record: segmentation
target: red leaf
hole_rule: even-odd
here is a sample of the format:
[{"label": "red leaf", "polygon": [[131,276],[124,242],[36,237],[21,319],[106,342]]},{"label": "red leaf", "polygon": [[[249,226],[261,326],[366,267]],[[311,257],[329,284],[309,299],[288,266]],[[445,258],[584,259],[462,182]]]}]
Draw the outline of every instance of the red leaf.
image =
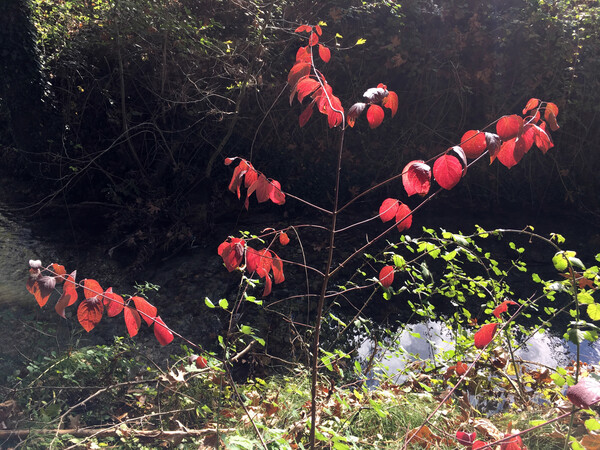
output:
[{"label": "red leaf", "polygon": [[[265,202],[269,200],[272,187],[267,179],[264,174],[260,174],[256,183],[253,184],[254,187],[256,191],[257,202],[261,203]],[[248,191],[248,195],[251,195],[252,186]]]},{"label": "red leaf", "polygon": [[316,25],[315,28],[316,33],[320,36],[322,35],[322,29],[320,25]]},{"label": "red leaf", "polygon": [[[33,278],[31,275],[27,282],[27,290],[34,296],[40,307],[43,307],[47,302],[53,290],[47,288],[51,282],[46,280],[46,282],[40,282],[44,277]],[[48,278],[54,280],[54,277],[45,277]]]},{"label": "red leaf", "polygon": [[314,102],[311,102],[303,111],[300,115],[299,118],[299,126],[302,127],[306,124],[312,115]]},{"label": "red leaf", "polygon": [[331,107],[327,101],[324,113],[328,116],[328,124],[331,129],[341,124],[343,120],[343,108],[340,101],[338,97],[330,95]]},{"label": "red leaf", "polygon": [[173,333],[168,329],[166,325],[160,317],[161,316],[157,316],[154,323],[154,334],[161,346],[167,345],[173,341],[174,337]]},{"label": "red leaf", "polygon": [[559,129],[559,125],[557,123],[555,114],[551,112],[548,112],[548,109],[546,109],[545,114],[546,121],[550,127],[551,131],[557,131],[555,130]]},{"label": "red leaf", "polygon": [[305,97],[313,93],[316,89],[320,87],[320,83],[316,80],[307,76],[299,81],[296,86],[297,94],[298,101],[301,103]]},{"label": "red leaf", "polygon": [[461,179],[463,172],[463,167],[458,159],[454,156],[445,154],[439,157],[435,162],[433,168],[433,174],[436,180],[441,187],[448,190],[452,189]]},{"label": "red leaf", "polygon": [[251,186],[258,178],[258,172],[254,169],[252,165],[248,163],[248,168],[244,176],[244,186],[247,188]]},{"label": "red leaf", "polygon": [[140,315],[135,309],[129,306],[124,306],[124,318],[127,329],[130,337],[134,337],[138,332],[141,324],[141,320]]},{"label": "red leaf", "polygon": [[243,259],[244,254],[245,240],[236,238],[231,238],[231,239],[220,244],[218,248],[218,255],[222,257],[223,260],[228,271],[231,272],[240,265]]},{"label": "red leaf", "polygon": [[320,58],[326,63],[328,63],[330,59],[331,55],[330,50],[326,47],[320,44],[319,45],[319,50],[318,48]]},{"label": "red leaf", "polygon": [[358,102],[351,106],[349,110],[348,109],[347,120],[349,126],[352,127],[354,126],[356,120],[364,110],[366,106],[366,103],[360,102]]},{"label": "red leaf", "polygon": [[102,294],[104,291],[96,280],[90,279],[83,279],[83,291],[85,299],[96,297]]},{"label": "red leaf", "polygon": [[66,270],[63,265],[60,265],[56,263],[52,263],[51,266],[52,271],[53,271],[56,278],[56,282],[60,284],[61,283],[65,280]]},{"label": "red leaf", "polygon": [[408,206],[402,203],[400,203],[397,210],[396,215],[396,223],[397,229],[401,232],[410,228],[412,224],[412,212]]},{"label": "red leaf", "polygon": [[378,127],[382,122],[384,118],[384,110],[378,105],[373,105],[372,103],[369,107],[366,114],[367,120],[371,129]]},{"label": "red leaf", "polygon": [[582,379],[576,384],[568,388],[566,392],[567,397],[576,407],[587,408],[600,401],[600,383],[588,377]]},{"label": "red leaf", "polygon": [[225,157],[224,163],[227,167],[228,166],[233,162],[234,162],[236,158],[232,158],[228,157],[226,159]]},{"label": "red leaf", "polygon": [[228,189],[232,192],[237,194],[238,200],[240,197],[240,187],[242,182],[242,178],[248,171],[252,167],[246,161],[242,159],[238,165],[234,170],[231,180],[229,184]]},{"label": "red leaf", "polygon": [[468,433],[461,431],[457,431],[456,436],[456,438],[460,444],[466,446],[472,446],[476,438],[476,432]]},{"label": "red leaf", "polygon": [[255,272],[260,266],[260,259],[261,257],[260,253],[253,248],[247,245],[246,254],[246,269],[251,273]]},{"label": "red leaf", "polygon": [[309,75],[311,68],[311,63],[302,61],[296,63],[291,69],[288,75],[288,84],[294,89],[299,80],[305,76]]},{"label": "red leaf", "polygon": [[381,270],[379,274],[379,280],[382,285],[386,288],[390,287],[393,282],[394,278],[394,267],[389,265],[385,265]]},{"label": "red leaf", "polygon": [[55,310],[61,317],[65,318],[65,312],[66,307],[73,305],[77,300],[78,295],[76,289],[75,281],[76,275],[76,271],[73,271],[67,278],[64,284],[62,294],[55,306]]},{"label": "red leaf", "polygon": [[421,160],[416,160],[408,163],[404,168],[402,174],[402,182],[408,196],[416,194],[423,196],[429,192],[431,181],[431,168]]},{"label": "red leaf", "polygon": [[105,291],[103,295],[104,299],[104,305],[106,306],[107,316],[112,317],[117,316],[123,309],[124,305],[124,301],[122,297],[112,291],[112,286]]},{"label": "red leaf", "polygon": [[289,244],[290,240],[289,236],[285,232],[281,232],[279,235],[279,241],[282,246],[285,246]]},{"label": "red leaf", "polygon": [[272,251],[273,258],[271,263],[271,267],[275,284],[279,284],[286,280],[283,273],[283,263],[281,259]]},{"label": "red leaf", "polygon": [[391,110],[392,116],[393,117],[394,117],[397,111],[398,107],[398,103],[399,103],[397,94],[393,91],[388,91],[388,96],[383,99],[382,104],[385,107]]},{"label": "red leaf", "polygon": [[157,308],[149,303],[148,301],[143,298],[138,296],[131,297],[131,299],[134,303],[137,310],[148,326],[152,325],[157,315]]},{"label": "red leaf", "polygon": [[310,63],[311,61],[311,53],[309,49],[309,46],[305,46],[299,48],[296,55],[296,62],[306,62]]},{"label": "red leaf", "polygon": [[473,159],[478,157],[486,150],[487,144],[485,134],[477,130],[469,130],[462,136],[460,145],[468,158]]},{"label": "red leaf", "polygon": [[555,120],[559,112],[557,105],[551,102],[547,102],[545,107],[544,116],[547,121],[551,115],[553,115]]},{"label": "red leaf", "polygon": [[277,180],[273,180],[269,183],[271,183],[271,188],[269,193],[269,197],[272,202],[278,205],[281,205],[285,203],[285,196],[281,190],[281,186],[279,182]]},{"label": "red leaf", "polygon": [[389,199],[384,200],[381,205],[379,209],[379,215],[381,219],[384,223],[389,221],[395,218],[397,212],[399,207],[399,203],[397,199],[387,198]]},{"label": "red leaf", "polygon": [[[507,441],[503,441],[500,446],[501,450],[522,450],[524,449],[521,437],[519,436],[515,436]],[[510,435],[508,434],[504,437],[509,437]]]},{"label": "red leaf", "polygon": [[88,332],[92,330],[100,321],[104,310],[104,305],[98,296],[87,298],[80,303],[78,308],[77,315],[79,321],[83,328]]},{"label": "red leaf", "polygon": [[493,310],[493,315],[497,318],[499,318],[501,313],[506,312],[508,309],[508,305],[517,305],[519,304],[511,300],[504,300],[502,303]]},{"label": "red leaf", "polygon": [[195,360],[195,364],[197,368],[202,369],[206,369],[204,368],[208,367],[208,361],[202,356],[198,356]]},{"label": "red leaf", "polygon": [[295,29],[296,34],[297,33],[304,32],[308,32],[308,33],[312,32],[312,26],[306,25],[302,25]]},{"label": "red leaf", "polygon": [[480,330],[475,333],[474,338],[474,344],[476,348],[481,349],[485,347],[493,340],[498,324],[496,323],[491,323],[482,326]]},{"label": "red leaf", "polygon": [[520,116],[516,115],[512,115],[508,116],[504,116],[497,121],[496,127],[497,133],[502,140],[505,141],[520,136],[523,130],[523,120]]},{"label": "red leaf", "polygon": [[270,295],[272,288],[272,282],[270,276],[267,274],[264,278],[265,282],[265,286],[264,290],[262,294],[263,297]]},{"label": "red leaf", "polygon": [[537,125],[532,125],[534,132],[534,141],[536,146],[545,154],[548,150],[554,146],[551,138],[548,133]]},{"label": "red leaf", "polygon": [[319,41],[319,39],[318,34],[312,32],[309,38],[309,46],[315,46]]},{"label": "red leaf", "polygon": [[527,103],[524,109],[523,109],[522,113],[525,114],[529,111],[535,109],[539,105],[540,101],[539,99],[535,98],[531,98]]},{"label": "red leaf", "polygon": [[500,150],[497,154],[498,160],[509,169],[518,164],[527,151],[527,141],[523,139],[514,138],[509,140],[502,143]]},{"label": "red leaf", "polygon": [[474,442],[472,448],[474,450],[481,448],[487,445],[487,443],[483,441],[478,440]]}]

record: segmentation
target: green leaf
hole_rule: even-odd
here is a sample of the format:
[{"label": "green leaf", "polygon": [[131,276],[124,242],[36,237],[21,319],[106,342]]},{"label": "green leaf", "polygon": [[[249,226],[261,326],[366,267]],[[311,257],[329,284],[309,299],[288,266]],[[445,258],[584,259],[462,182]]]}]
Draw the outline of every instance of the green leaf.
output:
[{"label": "green leaf", "polygon": [[565,258],[564,252],[558,252],[553,256],[552,261],[555,268],[555,269],[561,272],[566,270],[568,266],[568,262],[566,256]]},{"label": "green leaf", "polygon": [[363,45],[366,41],[367,40],[363,38],[359,38],[356,43],[355,45]]},{"label": "green leaf", "polygon": [[542,282],[541,278],[540,277],[537,273],[532,273],[532,278],[534,282],[538,283]]},{"label": "green leaf", "polygon": [[395,267],[399,268],[403,268],[405,266],[406,262],[404,258],[400,255],[398,255],[394,254],[392,258],[393,263]]},{"label": "green leaf", "polygon": [[240,330],[243,334],[247,334],[248,335],[252,333],[252,329],[251,327],[247,325],[243,325],[240,329]]},{"label": "green leaf", "polygon": [[211,308],[215,308],[216,307],[208,297],[205,297],[205,300],[204,300],[207,307]]},{"label": "green leaf", "polygon": [[562,387],[565,383],[566,382],[565,378],[558,374],[558,373],[554,373],[550,375],[550,377],[558,387]]},{"label": "green leaf", "polygon": [[588,305],[587,309],[587,313],[590,318],[591,319],[597,321],[595,320],[600,320],[600,305],[593,303]]},{"label": "green leaf", "polygon": [[594,418],[590,418],[584,422],[586,429],[591,432],[600,430],[600,423]]},{"label": "green leaf", "polygon": [[580,304],[590,304],[594,303],[594,299],[590,293],[586,292],[581,292],[577,294],[577,299]]},{"label": "green leaf", "polygon": [[336,32],[335,38],[342,39],[343,37],[341,34],[337,33]]},{"label": "green leaf", "polygon": [[585,339],[584,332],[578,329],[569,329],[566,334],[565,332],[564,338],[577,345],[581,343]]},{"label": "green leaf", "polygon": [[219,305],[222,309],[227,310],[229,304],[228,303],[227,299],[224,298],[219,300]]}]

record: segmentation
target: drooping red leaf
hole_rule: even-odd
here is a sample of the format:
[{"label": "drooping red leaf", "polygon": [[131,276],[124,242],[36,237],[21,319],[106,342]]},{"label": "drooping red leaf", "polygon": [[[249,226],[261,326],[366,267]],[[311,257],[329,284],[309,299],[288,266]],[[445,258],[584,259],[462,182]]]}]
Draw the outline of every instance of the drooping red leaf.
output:
[{"label": "drooping red leaf", "polygon": [[312,26],[306,25],[301,25],[295,29],[296,34],[297,33],[304,32],[308,32],[308,33],[312,32]]},{"label": "drooping red leaf", "polygon": [[360,102],[358,102],[351,106],[349,110],[348,109],[347,120],[349,126],[352,127],[354,126],[356,120],[364,110],[366,106],[366,103]]},{"label": "drooping red leaf", "polygon": [[508,309],[508,305],[517,305],[519,304],[511,300],[505,300],[493,310],[493,315],[497,318],[499,318],[501,313],[506,312]]},{"label": "drooping red leaf", "polygon": [[545,114],[545,118],[551,130],[554,131],[558,130],[560,128],[557,122],[556,117],[554,113],[550,112],[546,108]]},{"label": "drooping red leaf", "polygon": [[299,81],[296,86],[297,96],[299,102],[301,103],[305,97],[313,93],[316,89],[320,87],[320,85],[318,81],[314,79],[307,76]]},{"label": "drooping red leaf", "polygon": [[[503,450],[522,450],[524,449],[521,437],[519,436],[515,436],[510,439],[502,442],[501,441],[500,449]],[[506,433],[505,437],[509,437],[511,435]]]},{"label": "drooping red leaf", "polygon": [[265,285],[264,290],[262,294],[263,297],[268,297],[266,296],[270,295],[272,288],[272,281],[269,275],[268,274],[264,277]]},{"label": "drooping red leaf", "polygon": [[539,99],[535,98],[531,98],[527,103],[524,109],[523,109],[522,113],[525,114],[529,111],[535,109],[539,105],[540,101]]},{"label": "drooping red leaf", "polygon": [[309,38],[309,46],[315,46],[317,43],[318,45],[319,39],[318,34],[312,32]]},{"label": "drooping red leaf", "polygon": [[300,61],[295,64],[292,67],[288,75],[288,85],[294,89],[299,80],[305,76],[309,75],[311,68],[310,62]]},{"label": "drooping red leaf", "polygon": [[576,407],[587,408],[600,401],[600,383],[589,377],[586,377],[581,379],[578,383],[568,388],[566,394],[568,398]]},{"label": "drooping red leaf", "polygon": [[55,278],[47,276],[38,276],[34,277],[30,275],[30,277],[27,282],[27,290],[34,296],[40,307],[43,307],[47,302],[50,296],[54,289],[55,283]]},{"label": "drooping red leaf", "polygon": [[547,102],[545,107],[544,116],[547,121],[549,119],[550,115],[554,115],[554,120],[556,120],[557,115],[558,117],[559,110],[557,105],[551,102]]},{"label": "drooping red leaf", "polygon": [[306,124],[312,115],[314,102],[311,102],[302,112],[299,117],[299,126],[302,127]]},{"label": "drooping red leaf", "polygon": [[150,326],[154,321],[157,315],[157,308],[149,303],[146,299],[138,296],[131,297],[131,299],[134,303],[137,310],[148,326]]},{"label": "drooping red leaf", "polygon": [[522,139],[513,138],[509,140],[504,142],[503,142],[499,151],[497,154],[497,157],[500,162],[509,169],[518,164],[526,152],[526,141]]},{"label": "drooping red leaf", "polygon": [[279,235],[279,241],[282,246],[285,246],[289,244],[290,240],[289,236],[285,232],[281,232]]},{"label": "drooping red leaf", "polygon": [[67,278],[64,284],[62,294],[55,306],[55,310],[61,317],[65,318],[65,312],[66,307],[73,305],[77,300],[78,295],[76,289],[75,281],[76,275],[76,271],[73,271]]},{"label": "drooping red leaf", "polygon": [[379,209],[379,215],[381,219],[384,223],[389,221],[395,218],[397,212],[399,207],[399,203],[397,199],[388,198],[383,201]]},{"label": "drooping red leaf", "polygon": [[402,203],[400,203],[397,210],[395,219],[397,228],[400,233],[410,228],[412,224],[412,212],[408,206]]},{"label": "drooping red leaf", "polygon": [[54,264],[51,264],[51,268],[54,273],[56,278],[56,282],[59,284],[63,282],[66,278],[66,270],[64,266],[56,263],[52,263]]},{"label": "drooping red leaf", "polygon": [[238,200],[241,196],[240,189],[241,184],[244,176],[251,167],[246,161],[242,159],[238,165],[234,170],[233,174],[228,187],[229,191],[237,194]]},{"label": "drooping red leaf", "polygon": [[317,24],[314,28],[316,33],[320,36],[322,35],[322,30],[321,26]]},{"label": "drooping red leaf", "polygon": [[141,323],[141,319],[140,315],[134,308],[129,306],[124,306],[124,318],[127,329],[130,337],[134,337],[138,333]]},{"label": "drooping red leaf", "polygon": [[226,157],[224,161],[224,163],[227,167],[228,166],[234,162],[236,158]]},{"label": "drooping red leaf", "polygon": [[272,251],[272,258],[271,268],[275,284],[279,284],[285,281],[283,270],[283,263],[281,259]]},{"label": "drooping red leaf", "polygon": [[477,130],[469,130],[462,136],[460,145],[468,158],[473,159],[478,158],[486,150],[487,146],[486,138],[484,133]]},{"label": "drooping red leaf", "polygon": [[398,105],[399,103],[397,94],[393,91],[388,91],[388,96],[383,99],[382,104],[385,107],[391,110],[392,116],[393,117],[394,117],[398,109]]},{"label": "drooping red leaf", "polygon": [[472,448],[474,450],[481,448],[487,445],[487,443],[483,441],[478,440],[474,442]]},{"label": "drooping red leaf", "polygon": [[296,62],[306,62],[310,63],[311,61],[311,53],[309,47],[310,46],[304,46],[299,48],[296,55]]},{"label": "drooping red leaf", "polygon": [[514,114],[509,116],[504,116],[497,121],[496,127],[497,133],[502,140],[505,141],[520,136],[523,130],[523,118],[515,114]]},{"label": "drooping red leaf", "polygon": [[548,150],[554,146],[551,138],[548,133],[537,125],[531,125],[534,130],[534,142],[537,147],[545,154]]},{"label": "drooping red leaf", "polygon": [[120,314],[123,309],[124,305],[124,301],[122,297],[112,291],[112,287],[110,287],[103,293],[104,304],[106,308],[107,314],[110,318],[116,316]]},{"label": "drooping red leaf", "polygon": [[457,431],[456,436],[457,441],[462,445],[467,446],[472,446],[476,439],[476,432],[468,433],[461,431]]},{"label": "drooping red leaf", "polygon": [[423,196],[429,192],[431,181],[431,168],[422,160],[416,160],[408,163],[404,168],[402,172],[402,182],[408,196],[416,194]]},{"label": "drooping red leaf", "polygon": [[480,330],[475,333],[474,338],[474,344],[476,348],[481,349],[485,347],[493,340],[498,324],[496,323],[489,323],[491,324],[486,324],[481,327]]},{"label": "drooping red leaf", "polygon": [[343,108],[340,101],[338,97],[332,95],[330,98],[331,102],[331,106],[327,102],[326,110],[325,114],[327,115],[329,128],[333,128],[339,126],[343,121]]},{"label": "drooping red leaf", "polygon": [[378,127],[382,122],[384,118],[384,110],[378,105],[371,104],[369,107],[366,114],[367,120],[371,129]]},{"label": "drooping red leaf", "polygon": [[104,309],[103,303],[98,296],[87,298],[80,302],[77,313],[78,320],[84,329],[88,332],[92,330],[100,321],[102,317]]},{"label": "drooping red leaf", "polygon": [[463,167],[458,159],[452,155],[444,154],[435,161],[433,168],[433,174],[435,179],[442,188],[449,190],[453,188],[460,180],[463,174]]},{"label": "drooping red leaf", "polygon": [[255,188],[257,200],[260,204],[269,200],[272,187],[268,180],[264,174],[260,174],[256,183],[251,186],[248,191],[248,195],[250,195],[253,185]]},{"label": "drooping red leaf", "polygon": [[320,44],[318,50],[320,58],[326,63],[328,63],[330,59],[331,55],[330,49],[326,47]]},{"label": "drooping red leaf", "polygon": [[173,341],[174,337],[173,333],[171,332],[161,318],[157,316],[154,322],[154,334],[161,346],[167,345]]},{"label": "drooping red leaf", "polygon": [[249,162],[248,164],[248,168],[244,176],[244,186],[247,188],[251,186],[257,179],[258,177],[258,173]]},{"label": "drooping red leaf", "polygon": [[394,278],[394,267],[390,265],[386,265],[380,270],[379,277],[378,277],[380,282],[383,286],[387,288],[390,287],[393,282]]},{"label": "drooping red leaf", "polygon": [[498,135],[492,133],[486,132],[485,135],[487,149],[489,153],[490,157],[490,164],[493,162],[501,146],[501,141]]},{"label": "drooping red leaf", "polygon": [[255,272],[260,266],[260,260],[261,256],[259,252],[253,248],[247,245],[246,254],[246,269],[251,273]]},{"label": "drooping red leaf", "polygon": [[[267,249],[263,249],[258,252],[260,256],[259,263],[259,269],[262,269],[263,273],[266,274],[271,271],[273,259],[273,253]],[[259,276],[263,277],[266,276],[261,274],[261,270],[257,270]]]},{"label": "drooping red leaf", "polygon": [[285,194],[281,191],[281,187],[280,183],[276,180],[273,180],[269,183],[271,183],[271,188],[269,193],[269,197],[272,202],[278,205],[283,205],[285,202]]},{"label": "drooping red leaf", "polygon": [[244,254],[245,240],[237,238],[232,238],[229,240],[225,241],[219,245],[218,250],[218,255],[222,257],[223,260],[228,271],[231,272],[240,265],[243,259]]}]

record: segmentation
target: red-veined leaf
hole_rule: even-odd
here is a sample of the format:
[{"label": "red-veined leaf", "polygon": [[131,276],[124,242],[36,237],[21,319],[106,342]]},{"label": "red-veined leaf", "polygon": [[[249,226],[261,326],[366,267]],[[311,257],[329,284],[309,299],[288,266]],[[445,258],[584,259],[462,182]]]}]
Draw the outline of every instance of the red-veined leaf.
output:
[{"label": "red-veined leaf", "polygon": [[384,223],[389,221],[395,218],[397,212],[399,207],[399,203],[397,199],[388,198],[383,201],[379,209],[379,215],[381,219]]},{"label": "red-veined leaf", "polygon": [[244,176],[244,185],[247,189],[249,187],[257,180],[258,176],[258,172],[253,168],[251,164],[248,164],[248,168]]},{"label": "red-veined leaf", "polygon": [[281,232],[279,235],[279,241],[282,246],[285,246],[289,244],[290,240],[289,236],[285,232]]},{"label": "red-veined leaf", "polygon": [[309,49],[309,46],[305,46],[299,48],[296,55],[296,62],[306,62],[310,63],[311,61],[311,53]]},{"label": "red-veined leaf", "polygon": [[127,329],[130,337],[134,337],[138,333],[141,323],[141,319],[140,315],[134,308],[129,306],[124,306],[124,318]]},{"label": "red-veined leaf", "polygon": [[349,126],[352,127],[354,126],[356,120],[364,110],[366,106],[366,103],[358,102],[351,106],[349,110],[348,109],[347,120]]},{"label": "red-veined leaf", "polygon": [[309,38],[309,46],[314,46],[319,43],[319,38],[317,34],[312,32]]},{"label": "red-veined leaf", "polygon": [[586,377],[581,379],[578,383],[568,388],[566,394],[568,398],[576,407],[587,408],[600,401],[600,383],[588,377]]},{"label": "red-veined leaf", "polygon": [[476,432],[468,433],[461,431],[457,431],[456,436],[457,441],[462,445],[467,446],[469,446],[474,445],[473,444],[476,439]]},{"label": "red-veined leaf", "polygon": [[504,116],[499,119],[496,125],[497,134],[504,141],[520,136],[523,130],[523,119],[519,116],[515,114],[508,116]]},{"label": "red-veined leaf", "polygon": [[535,98],[531,98],[527,103],[524,109],[523,109],[522,113],[525,114],[529,111],[535,109],[539,105],[540,101],[539,99]]},{"label": "red-veined leaf", "polygon": [[173,341],[174,337],[173,333],[168,329],[166,325],[160,317],[161,316],[157,316],[154,323],[154,334],[161,346],[167,345]]},{"label": "red-veined leaf", "polygon": [[330,49],[326,47],[321,44],[319,44],[319,46],[318,50],[320,58],[326,63],[328,63],[330,59],[331,55]]},{"label": "red-veined leaf", "polygon": [[380,271],[379,276],[379,280],[382,285],[387,288],[390,287],[393,282],[394,278],[394,267],[390,265],[385,265]]},{"label": "red-veined leaf", "polygon": [[316,80],[307,76],[298,81],[296,86],[295,91],[297,91],[297,97],[299,102],[301,103],[305,97],[313,93],[316,89],[320,87],[320,83]]},{"label": "red-veined leaf", "polygon": [[272,281],[269,275],[268,274],[264,277],[265,283],[265,285],[264,290],[262,294],[263,297],[270,295],[272,288]]},{"label": "red-veined leaf", "polygon": [[302,61],[296,63],[291,69],[288,75],[288,84],[294,89],[299,80],[303,77],[309,75],[311,67],[311,63]]},{"label": "red-veined leaf", "polygon": [[435,161],[433,168],[433,174],[436,180],[441,187],[447,190],[452,189],[461,179],[463,172],[463,167],[458,159],[452,155],[444,154]]},{"label": "red-veined leaf", "polygon": [[398,103],[399,103],[397,94],[393,91],[388,91],[388,96],[385,97],[382,102],[382,105],[387,108],[391,110],[392,116],[393,117],[394,117],[397,111],[398,107]]},{"label": "red-veined leaf", "polygon": [[501,141],[498,135],[489,132],[485,132],[486,145],[490,156],[490,164],[493,162],[501,146]]},{"label": "red-veined leaf", "polygon": [[528,149],[526,147],[526,140],[522,139],[514,138],[509,140],[502,143],[500,150],[497,154],[497,157],[500,162],[509,169],[518,164]]},{"label": "red-veined leaf", "polygon": [[505,300],[493,310],[493,315],[497,318],[499,318],[501,313],[506,312],[508,309],[508,305],[517,305],[519,304],[511,300]]},{"label": "red-veined leaf", "polygon": [[279,284],[285,281],[283,270],[283,263],[281,259],[272,251],[272,258],[271,268],[275,284]]},{"label": "red-veined leaf", "polygon": [[124,305],[124,301],[122,297],[112,291],[112,287],[110,287],[103,293],[104,303],[108,316],[111,317],[117,316],[123,309]]},{"label": "red-veined leaf", "polygon": [[460,145],[468,158],[473,159],[478,157],[486,150],[487,146],[486,138],[484,133],[477,130],[470,130],[465,132],[461,139],[461,143]]},{"label": "red-veined leaf", "polygon": [[90,297],[80,302],[77,313],[78,320],[87,333],[92,330],[100,321],[102,317],[104,309],[103,303],[99,297]]},{"label": "red-veined leaf", "polygon": [[316,33],[320,36],[322,35],[322,30],[321,26],[317,24],[314,28]]},{"label": "red-veined leaf", "polygon": [[66,276],[66,270],[64,266],[56,263],[52,263],[54,264],[51,264],[51,268],[54,273],[56,278],[56,282],[59,284],[61,283],[65,280]]},{"label": "red-veined leaf", "polygon": [[382,122],[384,118],[384,110],[378,105],[373,105],[372,103],[369,107],[366,114],[367,120],[371,129],[378,127]]},{"label": "red-veined leaf", "polygon": [[308,33],[312,32],[312,26],[306,25],[301,25],[295,29],[296,34],[297,33],[304,32],[308,32]]},{"label": "red-veined leaf", "polygon": [[312,115],[314,102],[311,102],[302,112],[299,117],[299,126],[302,127],[306,124]]},{"label": "red-veined leaf", "polygon": [[231,272],[240,265],[243,259],[244,254],[245,240],[236,238],[231,238],[231,239],[220,244],[218,248],[218,255],[222,257],[223,260],[228,271]]},{"label": "red-veined leaf", "polygon": [[398,231],[401,232],[410,228],[412,224],[412,212],[408,206],[402,203],[400,203],[396,212],[396,216],[395,218]]},{"label": "red-veined leaf", "polygon": [[496,323],[489,323],[491,324],[486,324],[481,327],[480,330],[475,333],[474,338],[474,344],[476,348],[481,349],[485,347],[493,340],[498,324]]},{"label": "red-veined leaf", "polygon": [[146,299],[138,296],[131,297],[131,299],[134,303],[137,310],[148,326],[152,324],[155,319],[157,315],[157,308],[149,303]]},{"label": "red-veined leaf", "polygon": [[76,275],[76,271],[73,271],[67,278],[64,284],[62,294],[55,306],[55,310],[61,317],[65,318],[65,312],[66,307],[73,305],[77,300],[78,294],[77,294],[75,281]]},{"label": "red-veined leaf", "polygon": [[280,183],[276,180],[273,180],[269,183],[271,183],[271,189],[269,193],[269,197],[272,202],[278,205],[281,205],[285,203],[285,194],[281,191],[281,187]]},{"label": "red-veined leaf", "polygon": [[408,196],[416,194],[423,196],[429,192],[431,181],[431,168],[421,160],[416,160],[408,163],[404,168],[402,174],[402,182]]},{"label": "red-veined leaf", "polygon": [[246,269],[251,273],[255,272],[260,266],[260,260],[261,256],[259,252],[253,248],[247,245],[246,254]]}]

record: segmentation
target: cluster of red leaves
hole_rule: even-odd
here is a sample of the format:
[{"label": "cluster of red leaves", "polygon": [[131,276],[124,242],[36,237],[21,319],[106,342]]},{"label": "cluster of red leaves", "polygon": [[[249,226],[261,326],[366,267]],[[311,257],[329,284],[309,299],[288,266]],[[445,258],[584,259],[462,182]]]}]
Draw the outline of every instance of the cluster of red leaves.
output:
[{"label": "cluster of red leaves", "polygon": [[125,323],[129,334],[132,338],[138,333],[142,318],[148,327],[154,325],[154,334],[161,345],[168,345],[175,337],[157,313],[157,309],[143,298],[136,296],[132,297],[127,300],[112,291],[112,286],[105,291],[95,279],[85,279],[80,283],[76,283],[76,270],[68,275],[64,266],[54,263],[44,269],[40,260],[30,260],[29,278],[27,282],[27,290],[34,296],[40,307],[45,306],[50,296],[59,284],[63,286],[61,295],[55,306],[55,310],[61,317],[66,318],[65,313],[66,308],[75,304],[78,299],[77,288],[82,288],[84,297],[77,308],[77,318],[84,329],[89,333],[100,321],[105,312],[111,318],[123,312]]},{"label": "cluster of red leaves", "polygon": [[[456,438],[459,443],[473,450],[481,448],[488,445],[487,443],[480,440],[476,440],[476,432],[468,433],[460,431],[457,431]],[[517,435],[512,438],[510,432],[505,434],[505,439],[500,444],[500,450],[528,450],[523,444],[521,437]]]},{"label": "cluster of red leaves", "polygon": [[392,91],[388,91],[386,85],[380,83],[377,87],[368,89],[363,96],[367,102],[358,102],[351,106],[348,112],[347,122],[350,127],[354,126],[356,119],[360,116],[367,106],[369,106],[366,115],[368,123],[371,129],[378,127],[382,122],[384,118],[384,111],[381,106],[385,107],[391,110],[392,117],[394,117],[398,108],[398,97],[396,93]]},{"label": "cluster of red leaves", "polygon": [[314,49],[318,44],[318,53],[323,62],[327,63],[330,59],[330,50],[318,42],[323,31],[319,25],[313,26],[303,25],[294,30],[299,33],[305,32],[310,34],[308,46],[300,47],[296,55],[296,60],[288,75],[288,83],[292,88],[290,96],[290,105],[296,95],[300,103],[310,95],[311,101],[301,114],[299,118],[300,127],[304,126],[312,115],[315,104],[319,112],[327,116],[329,128],[332,128],[343,124],[344,110],[338,97],[334,95],[331,87],[322,73],[315,68],[313,54]]},{"label": "cluster of red leaves", "polygon": [[[230,237],[218,246],[218,255],[221,256],[228,271],[232,271],[241,266],[245,258],[245,269],[251,274],[255,273],[265,281],[265,287],[262,296],[267,297],[271,292],[272,288],[272,283],[279,284],[285,280],[282,261],[276,253],[271,250],[265,248],[260,250],[256,250],[246,244],[246,242],[242,239]],[[286,245],[289,239],[285,233],[280,233],[280,240],[281,244]],[[269,274],[272,273],[272,280]]]},{"label": "cluster of red leaves", "polygon": [[241,196],[241,189],[242,183],[247,190],[244,205],[247,210],[249,206],[249,199],[252,194],[256,192],[256,198],[260,204],[269,200],[278,205],[283,205],[285,202],[285,194],[282,192],[280,183],[276,180],[270,180],[266,178],[264,174],[258,172],[252,165],[252,164],[244,159],[235,157],[235,158],[225,158],[225,165],[229,165],[237,159],[241,160],[234,170],[228,189],[232,192],[237,194],[238,200]]}]

